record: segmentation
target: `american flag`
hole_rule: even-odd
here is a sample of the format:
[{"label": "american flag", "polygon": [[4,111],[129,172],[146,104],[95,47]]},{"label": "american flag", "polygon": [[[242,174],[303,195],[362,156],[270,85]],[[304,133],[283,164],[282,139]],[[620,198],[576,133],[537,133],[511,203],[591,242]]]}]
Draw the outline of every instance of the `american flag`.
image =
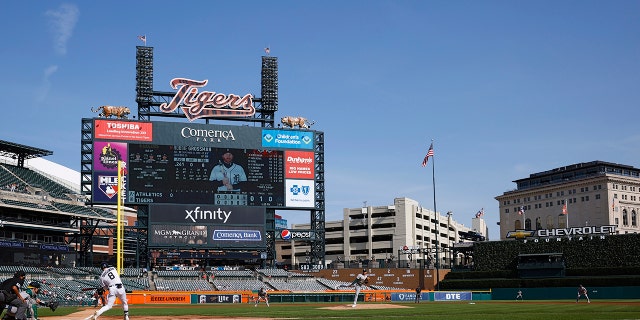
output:
[{"label": "american flag", "polygon": [[139,35],[138,38],[139,40],[143,41],[143,42],[146,46],[146,35]]},{"label": "american flag", "polygon": [[484,209],[482,208],[481,210],[477,212],[475,217],[478,218],[482,217],[484,214]]},{"label": "american flag", "polygon": [[567,202],[566,199],[562,207],[562,213],[563,215],[567,215],[568,213],[567,206]]},{"label": "american flag", "polygon": [[523,206],[521,206],[518,211],[518,215],[519,214],[521,215],[525,213],[525,210]]},{"label": "american flag", "polygon": [[267,46],[264,50],[267,55],[271,54],[270,53],[270,48],[268,47]]},{"label": "american flag", "polygon": [[427,164],[429,157],[430,157],[434,156],[433,146],[433,142],[432,142],[425,157],[424,158],[422,163],[422,167],[425,167]]}]

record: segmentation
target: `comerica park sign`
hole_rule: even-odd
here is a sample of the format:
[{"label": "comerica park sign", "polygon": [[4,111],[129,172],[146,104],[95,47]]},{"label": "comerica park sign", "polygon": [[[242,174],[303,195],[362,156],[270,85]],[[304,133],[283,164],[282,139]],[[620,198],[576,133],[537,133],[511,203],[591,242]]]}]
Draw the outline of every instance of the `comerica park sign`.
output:
[{"label": "comerica park sign", "polygon": [[542,238],[545,242],[549,242],[551,237],[556,237],[556,241],[562,241],[562,239],[573,240],[591,239],[595,237],[603,238],[607,235],[616,233],[617,226],[613,225],[605,225],[603,226],[589,226],[565,228],[544,229],[534,230],[517,230],[508,232],[506,238],[522,239],[527,243],[527,238],[538,237],[531,240],[538,243]]}]

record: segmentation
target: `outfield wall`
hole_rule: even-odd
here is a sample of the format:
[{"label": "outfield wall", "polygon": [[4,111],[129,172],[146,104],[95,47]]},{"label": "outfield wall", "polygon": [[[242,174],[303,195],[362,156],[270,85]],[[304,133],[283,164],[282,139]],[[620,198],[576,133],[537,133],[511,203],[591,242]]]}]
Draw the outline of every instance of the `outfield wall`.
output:
[{"label": "outfield wall", "polygon": [[[444,302],[449,301],[515,300],[518,291],[522,290],[524,300],[574,300],[577,295],[577,288],[569,287],[559,287],[555,288],[499,288],[488,291],[422,291],[421,300],[425,302],[434,301]],[[135,291],[127,294],[129,304],[212,304],[253,303],[257,297],[257,292],[251,291],[204,291],[196,293],[188,292]],[[269,298],[271,303],[313,303],[352,302],[355,294],[351,291],[303,292],[269,291]],[[358,301],[377,303],[392,302],[415,302],[415,291],[408,290],[404,291],[364,290],[359,294]],[[592,287],[588,288],[590,299],[595,301],[609,299],[640,299],[640,286],[630,286],[626,287]]]}]

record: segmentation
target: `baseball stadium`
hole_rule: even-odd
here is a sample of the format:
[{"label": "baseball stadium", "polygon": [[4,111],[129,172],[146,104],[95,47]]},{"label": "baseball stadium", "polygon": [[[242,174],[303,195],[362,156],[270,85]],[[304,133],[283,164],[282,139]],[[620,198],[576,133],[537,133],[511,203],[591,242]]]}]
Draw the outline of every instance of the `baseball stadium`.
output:
[{"label": "baseball stadium", "polygon": [[[496,198],[501,204],[501,241],[486,241],[481,213],[475,216],[481,228],[463,228],[437,212],[429,212],[402,198],[383,208],[365,207],[345,210],[345,222],[325,222],[324,132],[313,129],[314,123],[300,116],[285,116],[276,121],[278,106],[278,57],[261,56],[261,97],[204,91],[208,81],[185,78],[166,79],[173,91],[154,91],[153,47],[137,46],[136,51],[136,108],[106,105],[93,109],[97,117],[80,119],[80,182],[74,185],[60,179],[49,170],[28,165],[30,160],[50,156],[53,151],[0,140],[0,280],[9,279],[24,271],[26,284],[37,286],[43,303],[34,319],[89,319],[105,304],[101,263],[115,268],[126,292],[129,319],[276,319],[329,318],[504,319],[507,315],[516,319],[640,319],[640,239],[635,204],[626,195],[634,198],[640,188],[639,168],[597,161],[556,169],[516,181],[519,187]],[[593,210],[592,225],[576,227],[564,221],[524,215],[531,209],[519,199],[551,194],[571,184],[583,185],[582,193],[596,192],[602,184],[607,194]],[[280,209],[308,212],[310,223],[287,230],[277,213]],[[121,299],[100,318],[122,319]],[[402,240],[393,239],[400,222],[422,232],[408,232]],[[266,290],[266,305],[258,301],[260,289]],[[355,253],[348,258],[343,248],[352,245]],[[583,298],[577,290],[580,285],[587,287]],[[626,197],[616,202],[615,189]]]}]

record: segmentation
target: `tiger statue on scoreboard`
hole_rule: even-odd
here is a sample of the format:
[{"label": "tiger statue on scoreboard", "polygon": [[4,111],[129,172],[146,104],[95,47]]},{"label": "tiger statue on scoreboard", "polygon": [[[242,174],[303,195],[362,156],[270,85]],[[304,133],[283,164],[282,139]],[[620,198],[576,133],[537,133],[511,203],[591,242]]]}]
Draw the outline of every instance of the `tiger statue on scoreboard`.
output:
[{"label": "tiger statue on scoreboard", "polygon": [[110,106],[104,105],[106,106],[101,106],[94,110],[92,107],[91,111],[94,112],[100,112],[99,116],[105,117],[106,118],[110,118],[111,116],[115,116],[116,118],[125,119],[126,119],[131,112],[129,108],[128,107],[118,106]]},{"label": "tiger statue on scoreboard", "polygon": [[308,129],[316,122],[312,121],[308,121],[306,118],[302,117],[298,117],[286,116],[282,118],[281,119],[282,124],[286,127],[293,128],[297,126],[301,129]]}]

